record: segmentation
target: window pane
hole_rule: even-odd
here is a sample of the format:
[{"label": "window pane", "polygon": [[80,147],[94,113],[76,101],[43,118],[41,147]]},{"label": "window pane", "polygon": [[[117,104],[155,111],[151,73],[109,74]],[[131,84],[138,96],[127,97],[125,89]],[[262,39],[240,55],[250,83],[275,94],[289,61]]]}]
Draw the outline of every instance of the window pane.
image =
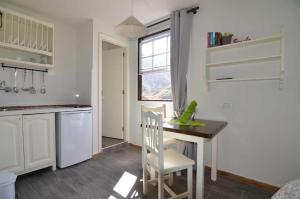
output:
[{"label": "window pane", "polygon": [[152,70],[152,57],[147,57],[149,58],[142,58],[142,66],[141,70],[143,70],[140,72],[144,72],[147,71]]},{"label": "window pane", "polygon": [[167,49],[167,38],[165,37],[154,41],[154,54],[157,54],[166,53]]},{"label": "window pane", "polygon": [[152,72],[146,73],[142,75],[142,100],[172,100],[171,82],[170,75],[170,71],[161,71],[159,72]]},{"label": "window pane", "polygon": [[167,65],[167,61],[166,58],[167,60],[166,54],[161,54],[163,55],[158,55],[153,57],[153,65],[154,69],[158,69],[162,67],[165,67]]},{"label": "window pane", "polygon": [[171,86],[170,65],[170,41],[171,43],[170,35],[170,31],[163,32],[158,32],[157,34],[153,34],[139,41],[139,69],[140,69],[138,77],[138,99],[141,100],[159,101],[172,100]]},{"label": "window pane", "polygon": [[149,43],[142,44],[141,49],[142,47],[142,57],[151,56],[152,56],[152,42],[147,42]]}]

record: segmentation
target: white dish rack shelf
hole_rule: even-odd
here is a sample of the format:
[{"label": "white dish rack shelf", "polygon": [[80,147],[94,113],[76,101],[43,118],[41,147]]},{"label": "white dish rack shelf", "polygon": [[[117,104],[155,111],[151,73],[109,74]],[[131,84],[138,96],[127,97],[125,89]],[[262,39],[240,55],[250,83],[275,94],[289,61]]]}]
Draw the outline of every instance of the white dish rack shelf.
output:
[{"label": "white dish rack shelf", "polygon": [[[250,81],[273,80],[279,80],[279,88],[281,89],[282,87],[284,71],[284,45],[285,43],[283,30],[280,34],[262,38],[258,39],[252,40],[236,43],[215,47],[207,48],[206,53],[206,70],[207,84],[216,83],[237,82],[246,81]],[[210,79],[210,69],[217,67],[224,67],[228,66],[241,65],[240,68],[244,64],[261,63],[266,62],[270,62],[273,61],[280,61],[280,69],[278,75],[272,76],[254,77],[232,78],[226,78],[226,77],[218,79]],[[268,56],[259,56],[251,58],[237,59],[218,62],[210,62],[210,55],[211,53],[242,48],[246,48],[252,46],[259,45],[267,43],[271,43],[273,42],[279,42],[279,54],[276,54]]]},{"label": "white dish rack shelf", "polygon": [[11,65],[18,67],[37,69],[50,69],[54,67],[54,25],[34,18],[17,12],[15,11],[0,7],[0,64]]}]

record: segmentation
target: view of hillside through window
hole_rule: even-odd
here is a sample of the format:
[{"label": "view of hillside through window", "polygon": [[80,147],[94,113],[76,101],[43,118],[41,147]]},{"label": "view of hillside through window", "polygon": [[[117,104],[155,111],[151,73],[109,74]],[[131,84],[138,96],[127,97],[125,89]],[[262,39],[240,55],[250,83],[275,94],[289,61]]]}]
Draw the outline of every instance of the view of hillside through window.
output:
[{"label": "view of hillside through window", "polygon": [[157,101],[172,100],[171,82],[170,71],[170,31],[165,31],[165,32],[153,35],[143,40],[139,43],[140,47],[139,58],[139,75],[141,76],[140,87],[141,88],[140,92],[141,100],[155,100]]}]

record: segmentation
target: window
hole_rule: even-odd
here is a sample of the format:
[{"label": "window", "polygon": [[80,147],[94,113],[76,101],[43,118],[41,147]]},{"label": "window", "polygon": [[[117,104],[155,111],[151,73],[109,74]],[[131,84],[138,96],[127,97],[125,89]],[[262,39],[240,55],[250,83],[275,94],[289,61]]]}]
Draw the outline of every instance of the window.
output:
[{"label": "window", "polygon": [[138,100],[145,101],[171,101],[172,99],[171,83],[170,66],[170,30],[168,29],[147,36],[139,39],[138,60],[139,58],[138,67]]}]

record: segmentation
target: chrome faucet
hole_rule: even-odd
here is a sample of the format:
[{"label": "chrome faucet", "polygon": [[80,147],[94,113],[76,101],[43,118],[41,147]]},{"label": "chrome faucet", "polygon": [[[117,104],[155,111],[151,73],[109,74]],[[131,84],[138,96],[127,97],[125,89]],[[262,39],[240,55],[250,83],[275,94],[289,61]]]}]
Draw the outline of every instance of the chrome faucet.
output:
[{"label": "chrome faucet", "polygon": [[1,81],[0,84],[0,90],[4,90],[6,92],[10,92],[13,90],[9,87],[6,87],[6,81]]},{"label": "chrome faucet", "polygon": [[4,88],[6,83],[5,81],[1,81],[0,84],[0,89]]}]

